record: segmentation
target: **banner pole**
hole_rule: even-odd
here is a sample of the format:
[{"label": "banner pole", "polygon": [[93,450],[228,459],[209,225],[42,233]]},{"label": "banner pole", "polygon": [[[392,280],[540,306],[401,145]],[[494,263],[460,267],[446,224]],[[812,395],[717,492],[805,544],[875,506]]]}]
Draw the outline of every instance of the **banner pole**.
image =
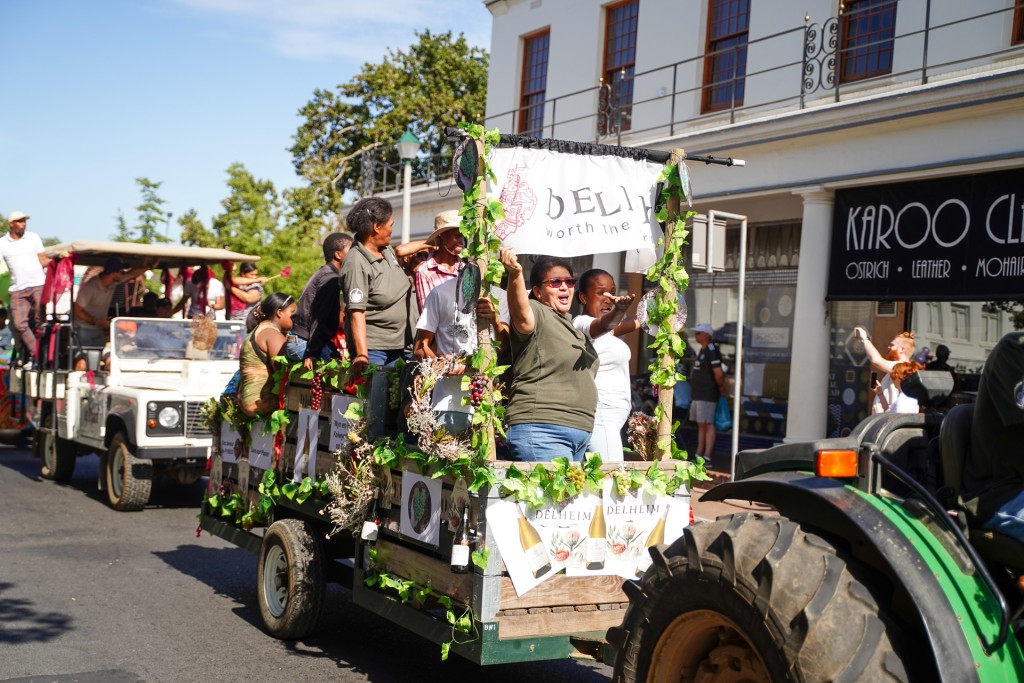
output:
[{"label": "banner pole", "polygon": [[[672,431],[674,398],[674,386],[659,386],[658,397],[658,402],[661,409],[661,416],[657,428],[657,449],[661,460],[671,459],[672,453],[671,445],[673,437]],[[678,192],[671,192],[667,204],[668,213],[664,235],[664,243],[667,249],[672,242],[675,226],[680,214],[680,197]],[[685,152],[682,148],[673,149],[669,161],[670,165],[677,166],[683,163],[686,158]],[[665,354],[661,360],[661,368],[674,370],[677,361],[672,354]],[[675,301],[677,294],[674,284],[668,279],[669,285],[663,292],[664,301]],[[674,262],[666,266],[670,268],[676,266]]]},{"label": "banner pole", "polygon": [[[487,181],[483,139],[478,139],[473,141],[476,147],[478,163],[477,170],[480,191],[476,206],[476,218],[478,226],[485,221],[485,210],[487,199],[486,185]],[[482,368],[492,368],[495,354],[491,332],[491,322],[478,317],[477,322],[478,347],[482,350],[483,360]],[[496,460],[496,446],[493,422],[490,418],[486,424],[486,431],[484,437],[487,443],[487,460]],[[488,272],[488,258],[486,254],[477,258],[477,264],[481,277]],[[489,285],[484,281],[480,295],[490,297]],[[487,393],[491,396],[492,386],[492,380],[488,378]]]}]

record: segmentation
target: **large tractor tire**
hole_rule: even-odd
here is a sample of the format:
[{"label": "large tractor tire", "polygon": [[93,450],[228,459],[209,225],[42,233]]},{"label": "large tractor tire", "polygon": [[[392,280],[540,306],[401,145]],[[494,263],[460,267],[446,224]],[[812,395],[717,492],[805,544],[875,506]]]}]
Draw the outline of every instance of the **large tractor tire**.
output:
[{"label": "large tractor tire", "polygon": [[52,429],[46,428],[36,429],[33,435],[33,452],[39,455],[41,462],[40,474],[45,479],[61,482],[70,480],[75,469],[77,454],[74,443],[58,436]]},{"label": "large tractor tire", "polygon": [[284,519],[273,523],[264,535],[258,560],[257,581],[258,600],[261,617],[267,632],[277,638],[285,640],[302,639],[313,632],[320,618],[324,602],[325,590],[323,546],[311,525],[295,519]]},{"label": "large tractor tire", "polygon": [[121,511],[141,511],[148,501],[152,490],[153,468],[152,460],[136,458],[123,432],[118,432],[112,437],[106,459],[106,489],[110,505],[115,509]]},{"label": "large tractor tire", "polygon": [[627,584],[631,602],[622,626],[608,631],[608,640],[618,649],[613,678],[616,683],[699,681],[703,683],[765,683],[884,682],[909,681],[902,660],[890,641],[891,629],[872,594],[853,574],[833,546],[784,517],[738,514],[690,526],[671,547],[653,549],[655,561],[638,584]]}]

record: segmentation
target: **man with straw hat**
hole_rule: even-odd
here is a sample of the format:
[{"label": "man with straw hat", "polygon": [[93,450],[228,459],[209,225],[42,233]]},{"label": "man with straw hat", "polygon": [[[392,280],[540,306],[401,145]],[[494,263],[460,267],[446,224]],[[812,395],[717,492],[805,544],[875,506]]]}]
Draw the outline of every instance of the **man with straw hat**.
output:
[{"label": "man with straw hat", "polygon": [[435,218],[435,230],[425,242],[436,247],[432,255],[416,269],[414,279],[419,309],[423,310],[427,296],[431,290],[446,281],[458,277],[464,240],[459,228],[460,218],[457,209],[440,212]]}]

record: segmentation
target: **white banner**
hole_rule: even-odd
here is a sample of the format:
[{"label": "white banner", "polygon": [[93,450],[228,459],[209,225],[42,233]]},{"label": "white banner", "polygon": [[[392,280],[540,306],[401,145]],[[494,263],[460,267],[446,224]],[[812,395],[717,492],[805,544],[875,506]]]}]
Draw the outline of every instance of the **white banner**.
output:
[{"label": "white banner", "polygon": [[654,218],[655,187],[663,166],[649,162],[610,156],[596,156],[517,148],[494,149],[490,162],[497,179],[488,187],[490,199],[499,199],[505,208],[505,219],[496,224],[495,229],[504,244],[519,253],[567,257],[626,251],[626,270],[639,273],[654,263],[657,238],[662,233]]}]

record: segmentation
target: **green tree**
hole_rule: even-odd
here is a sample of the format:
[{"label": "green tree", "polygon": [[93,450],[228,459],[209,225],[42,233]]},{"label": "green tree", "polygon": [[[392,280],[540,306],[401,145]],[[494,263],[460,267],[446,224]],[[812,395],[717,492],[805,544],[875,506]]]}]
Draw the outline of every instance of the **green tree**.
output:
[{"label": "green tree", "polygon": [[286,190],[283,203],[279,198],[272,181],[256,179],[242,164],[233,164],[227,171],[229,196],[220,202],[224,210],[213,218],[208,229],[191,209],[177,221],[182,229],[182,243],[195,246],[218,247],[262,257],[259,264],[262,275],[271,276],[281,272],[285,267],[291,267],[291,277],[274,279],[267,286],[267,292],[283,291],[297,297],[311,274],[322,264],[321,238],[330,230],[334,214],[327,215],[318,201],[314,190],[307,186]]},{"label": "green tree", "polygon": [[168,243],[172,241],[165,233],[171,217],[170,213],[165,214],[162,207],[167,202],[156,193],[163,183],[150,181],[147,177],[136,178],[136,182],[140,187],[142,195],[142,203],[135,207],[138,213],[138,222],[133,228],[128,225],[123,213],[119,211],[116,220],[117,232],[111,237],[118,241],[128,241],[148,244],[157,243]]},{"label": "green tree", "polygon": [[189,209],[185,214],[178,219],[178,223],[181,229],[181,241],[184,245],[207,247],[214,247],[219,246],[217,238],[212,231],[205,227],[194,209]]},{"label": "green tree", "polygon": [[[417,34],[417,42],[406,50],[390,51],[380,65],[367,63],[352,80],[337,87],[337,92],[316,89],[312,99],[298,112],[305,119],[296,133],[291,151],[296,171],[316,188],[319,203],[330,210],[337,210],[340,201],[333,189],[358,191],[358,160],[373,149],[379,162],[397,164],[398,158],[394,143],[408,126],[422,142],[421,153],[425,156],[441,154],[445,145],[444,128],[465,121],[481,121],[485,112],[488,55],[483,49],[470,46],[462,34],[455,38],[451,32],[435,34],[428,30]],[[430,164],[423,164],[420,173],[427,171]]]}]

